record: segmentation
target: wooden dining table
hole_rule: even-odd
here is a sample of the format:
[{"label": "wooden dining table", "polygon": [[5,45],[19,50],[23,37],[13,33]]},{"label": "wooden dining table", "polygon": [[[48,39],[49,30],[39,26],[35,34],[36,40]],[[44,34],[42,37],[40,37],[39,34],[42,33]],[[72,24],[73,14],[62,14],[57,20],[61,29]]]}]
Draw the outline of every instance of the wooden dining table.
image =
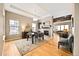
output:
[{"label": "wooden dining table", "polygon": [[[44,34],[43,33],[38,33],[38,32],[30,32],[28,33],[29,36],[30,37],[32,38],[32,44],[34,44],[36,42],[36,39],[38,39],[38,37],[41,37],[44,40]],[[37,34],[36,33],[37,33]],[[36,38],[37,37],[37,38]]]}]

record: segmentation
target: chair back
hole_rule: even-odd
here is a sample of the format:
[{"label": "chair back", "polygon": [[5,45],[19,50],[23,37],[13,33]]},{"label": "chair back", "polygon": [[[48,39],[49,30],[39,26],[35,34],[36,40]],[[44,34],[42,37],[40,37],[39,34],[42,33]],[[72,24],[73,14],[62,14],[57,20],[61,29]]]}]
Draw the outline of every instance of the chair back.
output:
[{"label": "chair back", "polygon": [[71,38],[72,34],[69,34],[68,39],[69,40]]},{"label": "chair back", "polygon": [[35,32],[35,38],[38,38],[38,33]]},{"label": "chair back", "polygon": [[73,43],[74,39],[74,36],[72,35],[71,34],[68,38],[69,43]]}]

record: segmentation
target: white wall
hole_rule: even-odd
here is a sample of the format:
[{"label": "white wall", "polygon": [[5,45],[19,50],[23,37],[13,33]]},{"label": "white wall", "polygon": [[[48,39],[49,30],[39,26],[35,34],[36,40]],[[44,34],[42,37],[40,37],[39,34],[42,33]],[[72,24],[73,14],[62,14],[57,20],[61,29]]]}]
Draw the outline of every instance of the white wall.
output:
[{"label": "white wall", "polygon": [[74,45],[74,51],[73,55],[78,56],[79,56],[79,4],[75,4],[75,16],[74,14],[75,18],[75,32]]},{"label": "white wall", "polygon": [[4,19],[3,10],[3,4],[0,3],[0,55],[2,55],[3,46],[4,40],[3,41],[3,36],[5,33],[5,26],[4,21],[5,23]]}]

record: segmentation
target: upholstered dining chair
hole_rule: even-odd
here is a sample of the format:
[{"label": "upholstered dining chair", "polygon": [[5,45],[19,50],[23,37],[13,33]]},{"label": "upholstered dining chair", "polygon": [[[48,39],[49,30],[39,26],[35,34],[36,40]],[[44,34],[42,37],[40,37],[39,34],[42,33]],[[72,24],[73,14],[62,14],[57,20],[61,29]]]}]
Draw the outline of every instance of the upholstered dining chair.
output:
[{"label": "upholstered dining chair", "polygon": [[72,53],[73,47],[73,42],[74,44],[73,40],[74,42],[74,36],[71,34],[69,34],[68,38],[60,38],[59,42],[58,43],[58,47],[59,49],[60,45],[64,46],[70,50]]}]

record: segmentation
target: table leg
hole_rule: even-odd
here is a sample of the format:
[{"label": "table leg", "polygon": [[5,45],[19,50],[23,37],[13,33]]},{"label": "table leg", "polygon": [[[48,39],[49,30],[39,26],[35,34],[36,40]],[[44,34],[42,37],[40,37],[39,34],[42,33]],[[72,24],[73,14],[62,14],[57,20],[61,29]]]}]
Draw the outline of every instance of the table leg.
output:
[{"label": "table leg", "polygon": [[32,36],[32,44],[34,44],[34,36]]}]

